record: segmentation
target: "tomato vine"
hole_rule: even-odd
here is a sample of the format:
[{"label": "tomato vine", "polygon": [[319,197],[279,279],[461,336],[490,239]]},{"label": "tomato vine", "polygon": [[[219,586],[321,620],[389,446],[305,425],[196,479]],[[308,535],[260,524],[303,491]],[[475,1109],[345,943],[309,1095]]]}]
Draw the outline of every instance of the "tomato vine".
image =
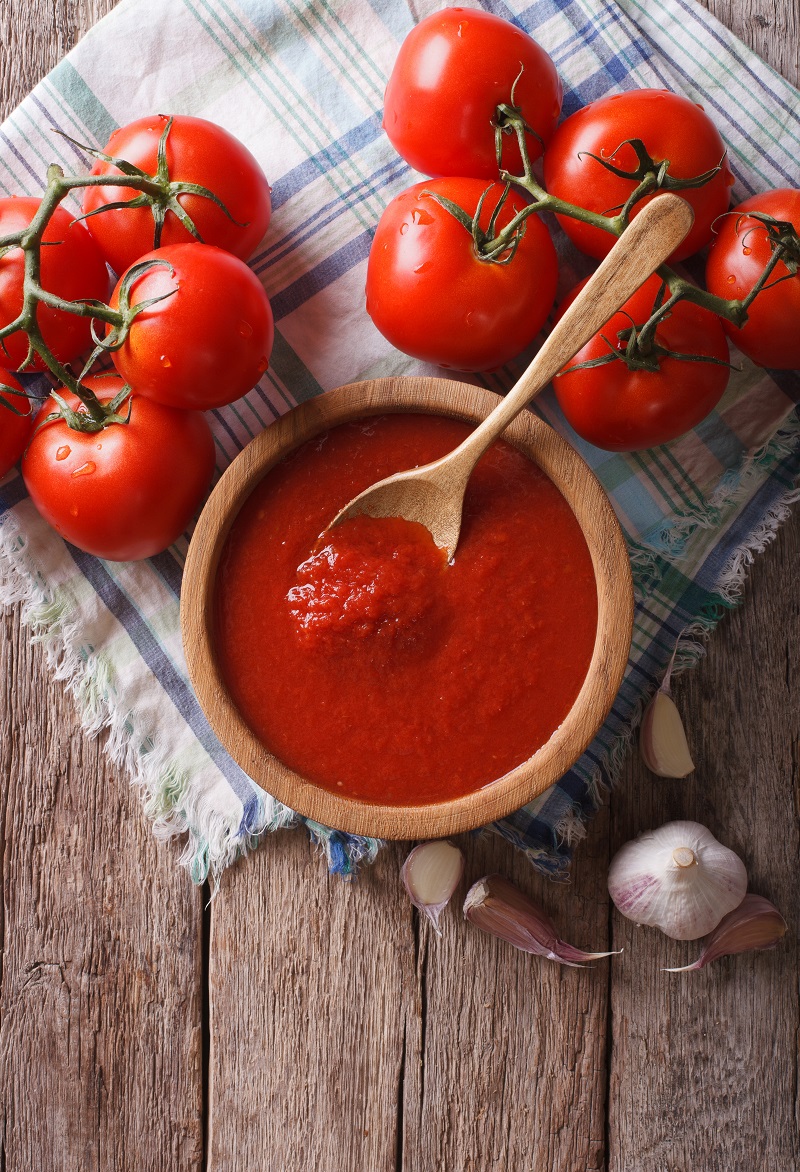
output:
[{"label": "tomato vine", "polygon": [[[668,161],[653,161],[640,139],[625,140],[635,152],[639,164],[636,170],[627,172],[614,166],[609,159],[596,155],[590,156],[613,173],[636,182],[636,187],[618,213],[612,217],[593,212],[552,195],[537,180],[527,154],[526,135],[527,125],[519,110],[509,103],[497,107],[496,123],[498,134],[515,133],[523,161],[523,173],[515,176],[502,168],[498,149],[498,168],[501,181],[526,192],[532,200],[496,236],[483,242],[478,255],[490,260],[508,250],[528,216],[546,211],[571,217],[618,237],[628,226],[634,207],[646,196],[659,191],[679,191],[704,185],[716,172],[716,168],[690,179],[677,179],[670,175]],[[766,214],[748,213],[763,224],[769,234],[771,255],[759,279],[743,299],[726,299],[701,288],[681,276],[667,264],[657,270],[670,292],[638,332],[637,352],[647,354],[653,345],[656,327],[679,300],[689,300],[739,328],[747,322],[747,309],[762,289],[766,287],[775,268],[782,260],[795,275],[800,257],[800,239],[792,224],[778,221]]]},{"label": "tomato vine", "polygon": [[[68,300],[44,288],[41,281],[41,258],[45,232],[57,208],[72,191],[97,187],[114,187],[137,191],[139,195],[130,200],[110,203],[77,218],[82,220],[108,211],[150,206],[154,223],[154,248],[158,248],[167,212],[173,212],[190,235],[200,242],[200,233],[177,197],[188,194],[212,201],[232,222],[238,225],[222,201],[207,186],[170,178],[165,147],[175,119],[169,117],[159,139],[156,171],[150,174],[129,162],[75,142],[83,151],[116,167],[122,174],[67,175],[54,163],[47,168],[45,192],[35,213],[27,227],[0,237],[0,259],[11,250],[19,247],[24,255],[22,306],[16,317],[0,329],[0,345],[6,353],[6,339],[21,330],[27,336],[28,352],[19,370],[28,369],[37,355],[56,379],[79,399],[82,409],[75,410],[56,390],[50,394],[58,406],[58,412],[42,422],[61,416],[72,430],[94,433],[112,424],[127,424],[129,417],[118,412],[132,390],[128,383],[111,399],[103,403],[84,380],[101,353],[121,347],[137,315],[170,293],[131,306],[128,294],[132,283],[148,269],[169,262],[150,259],[129,269],[123,280],[124,293],[117,309],[97,299]],[[40,304],[54,310],[91,319],[95,348],[78,377],[55,355],[43,337],[38,318]],[[95,330],[95,322],[105,323],[112,331],[108,339],[99,338]],[[11,406],[0,396],[0,405]]]}]

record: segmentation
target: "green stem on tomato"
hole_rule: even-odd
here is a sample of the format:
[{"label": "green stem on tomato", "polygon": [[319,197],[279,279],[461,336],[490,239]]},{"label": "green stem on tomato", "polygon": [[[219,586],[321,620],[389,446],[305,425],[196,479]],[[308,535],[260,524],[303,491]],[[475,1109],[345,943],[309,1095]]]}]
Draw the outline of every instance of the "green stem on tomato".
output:
[{"label": "green stem on tomato", "polygon": [[[617,215],[609,216],[589,211],[552,195],[543,188],[534,175],[529,160],[525,138],[525,123],[518,111],[509,106],[498,106],[498,116],[506,126],[515,132],[523,162],[523,175],[516,176],[505,170],[500,170],[500,179],[525,191],[533,201],[519,212],[487,247],[495,255],[497,243],[507,243],[528,216],[535,213],[548,212],[574,219],[619,237],[628,225],[633,208],[642,198],[658,189],[658,176],[654,173],[647,173],[634,189]],[[683,278],[667,265],[661,265],[657,271],[669,288],[670,297],[643,328],[646,345],[652,345],[656,326],[679,299],[689,300],[737,326],[743,325],[747,317],[747,308],[765,283],[780,257],[777,249],[754,288],[744,300],[722,298],[702,289]]]},{"label": "green stem on tomato", "polygon": [[[0,238],[0,257],[15,247],[24,251],[23,305],[16,319],[0,330],[0,347],[11,334],[21,330],[28,337],[28,352],[23,369],[38,355],[53,375],[78,397],[85,409],[85,414],[77,413],[56,395],[60,409],[69,425],[93,431],[109,423],[126,422],[117,412],[117,400],[105,406],[82,381],[99,352],[118,349],[123,343],[133,321],[137,315],[169,294],[130,306],[129,287],[123,282],[120,306],[116,310],[102,302],[89,300],[71,302],[47,291],[41,285],[41,252],[44,232],[56,209],[70,191],[93,187],[119,187],[140,193],[119,203],[107,204],[89,216],[112,207],[151,207],[154,223],[154,248],[159,248],[166,212],[172,212],[191,235],[200,240],[199,232],[180,201],[180,196],[188,194],[212,201],[234,223],[238,224],[225,205],[212,191],[200,185],[170,178],[167,160],[167,140],[174,120],[170,117],[159,140],[157,172],[149,174],[125,160],[115,158],[60,134],[95,157],[117,167],[121,174],[106,173],[67,177],[58,165],[52,163],[47,170],[45,193],[34,216],[25,229]],[[91,328],[96,347],[78,379],[56,359],[45,342],[38,321],[38,307],[41,303],[56,310],[99,320],[112,328],[107,343],[97,337],[93,323]],[[126,387],[117,399],[121,402],[130,389]]]},{"label": "green stem on tomato", "polygon": [[24,367],[37,355],[56,378],[77,396],[94,422],[101,425],[107,418],[107,412],[93,391],[81,383],[51,352],[42,335],[38,320],[38,306],[43,303],[54,309],[85,317],[96,318],[114,326],[122,324],[122,315],[101,302],[69,302],[49,292],[41,286],[41,251],[44,233],[53,214],[68,193],[76,188],[96,185],[100,181],[116,186],[130,186],[142,191],[157,192],[159,187],[149,180],[126,176],[65,176],[58,165],[51,165],[47,171],[47,186],[39,206],[29,225],[25,229],[0,239],[0,248],[20,247],[24,253],[23,304],[16,319],[0,330],[0,341],[21,329],[28,336],[29,350]]}]

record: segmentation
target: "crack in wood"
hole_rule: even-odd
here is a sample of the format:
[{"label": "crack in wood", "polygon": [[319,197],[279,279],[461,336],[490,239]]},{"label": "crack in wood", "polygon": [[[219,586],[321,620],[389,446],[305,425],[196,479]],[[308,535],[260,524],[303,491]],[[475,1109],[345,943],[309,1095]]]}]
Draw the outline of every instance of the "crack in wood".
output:
[{"label": "crack in wood", "polygon": [[201,1091],[202,1113],[202,1134],[201,1169],[206,1170],[210,1167],[210,1058],[211,1044],[210,1021],[210,949],[211,927],[211,885],[206,881],[202,888],[201,953],[200,992],[201,1002]]},{"label": "crack in wood", "polygon": [[395,1167],[397,1172],[403,1172],[404,1148],[404,1106],[405,1084],[407,1041],[407,1022],[404,1019],[397,1089],[396,1141]]},{"label": "crack in wood", "polygon": [[422,933],[421,917],[418,912],[415,917],[415,935],[418,939],[420,1015],[420,1085],[418,1118],[422,1119],[422,1113],[424,1109],[426,1078],[426,1037],[427,1031],[428,997],[427,979],[428,973],[428,932]]}]

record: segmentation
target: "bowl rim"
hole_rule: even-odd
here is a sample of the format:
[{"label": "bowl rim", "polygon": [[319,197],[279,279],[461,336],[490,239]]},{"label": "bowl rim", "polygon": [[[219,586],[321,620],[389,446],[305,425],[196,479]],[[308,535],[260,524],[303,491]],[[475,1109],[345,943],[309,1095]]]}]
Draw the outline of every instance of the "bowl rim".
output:
[{"label": "bowl rim", "polygon": [[180,609],[183,646],[191,684],[214,733],[237,764],[263,789],[299,814],[321,824],[356,835],[402,840],[450,836],[498,820],[533,800],[562,777],[590,744],[612,707],[627,664],[633,624],[633,584],[626,542],[605,491],[582,457],[556,431],[530,411],[523,411],[503,433],[503,439],[519,449],[551,478],[569,504],[587,540],[595,574],[598,599],[597,635],[588,671],[571,711],[550,737],[530,758],[491,783],[460,797],[425,805],[379,805],[334,793],[300,776],[275,757],[250,729],[233,702],[216,663],[213,644],[214,586],[218,564],[227,535],[244,501],[267,472],[297,446],[336,425],[372,415],[406,412],[441,415],[476,423],[486,417],[500,397],[482,388],[439,378],[405,376],[350,383],[301,404],[257,435],[226,469],[206,503],[192,537],[185,564]]}]

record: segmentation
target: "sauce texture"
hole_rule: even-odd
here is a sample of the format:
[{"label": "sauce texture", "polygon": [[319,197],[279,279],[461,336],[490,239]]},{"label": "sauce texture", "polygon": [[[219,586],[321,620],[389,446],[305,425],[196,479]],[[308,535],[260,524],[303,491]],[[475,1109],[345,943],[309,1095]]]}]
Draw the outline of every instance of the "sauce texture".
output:
[{"label": "sauce texture", "polygon": [[544,744],[565,718],[581,687],[592,656],[597,624],[596,586],[588,547],[570,507],[546,475],[514,448],[497,442],[478,464],[468,486],[461,535],[453,564],[448,565],[425,528],[397,519],[357,518],[318,538],[337,511],[375,480],[447,454],[472,430],[469,425],[442,417],[396,414],[344,424],[302,446],[267,474],[242,507],[225,545],[216,583],[216,650],[224,680],[237,707],[260,741],[290,768],[332,792],[385,804],[430,804],[475,791],[522,763]]}]

